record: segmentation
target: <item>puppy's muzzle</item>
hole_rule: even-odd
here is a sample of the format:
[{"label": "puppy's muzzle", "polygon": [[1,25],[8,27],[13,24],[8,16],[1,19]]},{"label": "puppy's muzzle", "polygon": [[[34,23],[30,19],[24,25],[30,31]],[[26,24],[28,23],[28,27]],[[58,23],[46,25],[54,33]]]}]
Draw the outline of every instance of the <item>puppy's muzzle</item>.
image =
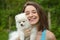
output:
[{"label": "puppy's muzzle", "polygon": [[22,27],[25,25],[21,24]]}]

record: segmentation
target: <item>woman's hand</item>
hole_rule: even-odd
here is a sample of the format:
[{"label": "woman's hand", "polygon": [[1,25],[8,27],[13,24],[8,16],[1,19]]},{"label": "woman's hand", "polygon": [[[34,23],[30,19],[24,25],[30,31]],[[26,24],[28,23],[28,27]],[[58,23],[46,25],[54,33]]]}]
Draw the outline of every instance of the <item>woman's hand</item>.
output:
[{"label": "woman's hand", "polygon": [[16,40],[20,40],[20,36],[19,35],[16,39]]},{"label": "woman's hand", "polygon": [[30,36],[31,30],[32,29],[25,29],[24,32],[25,37],[26,37]]}]

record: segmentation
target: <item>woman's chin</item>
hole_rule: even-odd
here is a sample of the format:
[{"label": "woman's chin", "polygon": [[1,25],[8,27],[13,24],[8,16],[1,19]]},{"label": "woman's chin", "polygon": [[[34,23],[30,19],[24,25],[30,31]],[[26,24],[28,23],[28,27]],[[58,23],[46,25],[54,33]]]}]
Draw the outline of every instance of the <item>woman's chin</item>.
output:
[{"label": "woman's chin", "polygon": [[36,23],[34,22],[30,22],[31,25],[36,25]]}]

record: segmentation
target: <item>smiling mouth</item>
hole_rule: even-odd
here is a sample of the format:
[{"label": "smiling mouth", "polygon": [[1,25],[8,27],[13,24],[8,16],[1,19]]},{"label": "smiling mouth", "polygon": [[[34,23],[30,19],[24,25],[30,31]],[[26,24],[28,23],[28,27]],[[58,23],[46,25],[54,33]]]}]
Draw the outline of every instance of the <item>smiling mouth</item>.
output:
[{"label": "smiling mouth", "polygon": [[29,21],[33,21],[38,17],[33,17],[35,18],[30,18]]}]

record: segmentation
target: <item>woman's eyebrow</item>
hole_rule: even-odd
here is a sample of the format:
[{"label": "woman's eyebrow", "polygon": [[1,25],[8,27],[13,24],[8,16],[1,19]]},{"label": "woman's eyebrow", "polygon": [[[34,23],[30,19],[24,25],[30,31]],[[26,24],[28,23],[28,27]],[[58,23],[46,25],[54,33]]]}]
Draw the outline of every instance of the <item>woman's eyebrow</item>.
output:
[{"label": "woman's eyebrow", "polygon": [[37,10],[33,10],[31,11],[35,11]]}]

